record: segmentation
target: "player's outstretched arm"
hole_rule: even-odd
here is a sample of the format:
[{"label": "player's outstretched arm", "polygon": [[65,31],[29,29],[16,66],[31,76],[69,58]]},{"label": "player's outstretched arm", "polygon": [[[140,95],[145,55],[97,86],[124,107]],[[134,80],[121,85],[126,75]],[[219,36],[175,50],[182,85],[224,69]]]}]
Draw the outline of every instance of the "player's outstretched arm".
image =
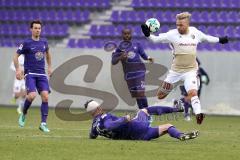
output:
[{"label": "player's outstretched arm", "polygon": [[147,37],[152,41],[155,43],[156,42],[169,43],[170,41],[168,39],[168,32],[166,33],[162,33],[157,36],[150,34],[150,30],[148,26],[146,24],[142,24],[141,26],[143,34],[146,36],[144,37]]},{"label": "player's outstretched arm", "polygon": [[229,41],[227,36],[221,37],[216,37],[209,35],[207,35],[202,32],[198,30],[198,33],[200,37],[200,41],[203,42],[204,41],[212,43],[219,43],[224,44],[229,42],[227,41]]}]

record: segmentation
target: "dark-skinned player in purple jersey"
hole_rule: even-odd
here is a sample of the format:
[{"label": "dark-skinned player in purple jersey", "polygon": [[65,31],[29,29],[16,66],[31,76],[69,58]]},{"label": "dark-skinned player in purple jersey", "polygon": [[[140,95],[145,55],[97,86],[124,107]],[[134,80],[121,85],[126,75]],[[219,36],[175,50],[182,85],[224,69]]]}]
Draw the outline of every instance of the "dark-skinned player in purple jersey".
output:
[{"label": "dark-skinned player in purple jersey", "polygon": [[[14,63],[16,70],[16,78],[21,80],[21,72],[19,68],[18,59],[19,55],[24,55],[25,59],[24,64],[24,71],[25,79],[27,94],[26,99],[24,103],[23,112],[24,113],[20,114],[18,122],[20,127],[24,127],[26,119],[27,112],[37,94],[36,92],[37,90],[42,99],[41,110],[41,121],[39,129],[44,132],[50,132],[47,125],[48,107],[48,96],[50,91],[48,79],[52,72],[51,63],[51,56],[49,52],[49,49],[47,40],[40,37],[42,27],[42,23],[38,20],[35,20],[30,23],[30,29],[32,36],[24,41],[19,47],[13,58]],[[45,57],[48,67],[47,73],[46,75],[45,68]]]},{"label": "dark-skinned player in purple jersey", "polygon": [[119,49],[119,46],[112,54],[112,64],[114,65],[121,61],[123,69],[124,75],[124,77],[127,83],[129,91],[132,97],[136,99],[139,110],[140,109],[148,107],[148,103],[147,99],[145,95],[145,75],[146,69],[144,64],[141,59],[141,58],[152,63],[153,63],[153,58],[149,57],[144,51],[140,43],[133,42],[132,39],[132,33],[131,29],[126,28],[122,30],[122,37],[123,41],[131,43],[130,47],[123,51],[124,50]]}]

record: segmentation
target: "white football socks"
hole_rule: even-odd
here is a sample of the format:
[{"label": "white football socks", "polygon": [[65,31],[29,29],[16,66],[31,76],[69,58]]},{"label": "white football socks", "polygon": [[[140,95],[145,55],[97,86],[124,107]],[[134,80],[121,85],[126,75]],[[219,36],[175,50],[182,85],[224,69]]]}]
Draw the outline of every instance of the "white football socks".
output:
[{"label": "white football socks", "polygon": [[193,110],[195,114],[200,114],[201,112],[201,106],[200,101],[198,96],[195,96],[191,98],[191,103]]}]

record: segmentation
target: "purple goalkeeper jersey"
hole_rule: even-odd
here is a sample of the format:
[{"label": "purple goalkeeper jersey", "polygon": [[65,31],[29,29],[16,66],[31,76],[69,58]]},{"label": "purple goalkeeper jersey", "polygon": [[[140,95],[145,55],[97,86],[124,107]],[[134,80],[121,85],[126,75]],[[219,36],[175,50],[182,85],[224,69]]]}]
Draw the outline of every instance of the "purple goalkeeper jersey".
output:
[{"label": "purple goalkeeper jersey", "polygon": [[24,66],[24,70],[25,74],[45,74],[45,59],[46,53],[48,50],[48,43],[46,39],[39,38],[41,39],[37,41],[36,41],[31,38],[27,39],[19,46],[19,47],[17,51],[18,54],[23,54],[25,57]]},{"label": "purple goalkeeper jersey", "polygon": [[[140,43],[132,43],[132,46],[128,49],[125,51],[128,55],[127,60],[121,60],[125,77],[125,80],[141,77],[145,75],[145,73],[146,69],[144,64],[141,59],[142,58],[145,60],[149,59],[148,58],[147,54],[144,51]],[[112,57],[112,64],[114,64],[118,63],[118,58],[121,56],[122,52],[121,50],[117,48],[115,52],[113,52]]]}]

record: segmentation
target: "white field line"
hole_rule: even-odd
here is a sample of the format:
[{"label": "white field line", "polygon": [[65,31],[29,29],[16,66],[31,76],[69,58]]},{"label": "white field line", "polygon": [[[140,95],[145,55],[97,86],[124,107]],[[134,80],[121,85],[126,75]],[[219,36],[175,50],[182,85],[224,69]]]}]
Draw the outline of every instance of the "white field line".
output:
[{"label": "white field line", "polygon": [[[26,127],[12,126],[4,125],[0,125],[0,130],[1,128],[4,129],[29,129],[30,130],[35,129],[33,130],[38,129],[38,126],[34,127],[28,127],[30,126]],[[90,129],[91,128],[87,129],[88,128],[80,129],[82,128],[76,129],[72,129],[66,128],[68,129],[64,128],[50,128],[50,130],[64,130],[68,131],[66,130],[71,131],[89,131]]]},{"label": "white field line", "polygon": [[[86,136],[79,136],[81,135],[77,136],[72,135],[74,136],[64,136],[60,135],[62,136],[58,135],[1,135],[1,137],[10,137],[25,138],[61,138],[59,139],[64,138],[89,138]],[[48,134],[47,132],[46,134]]]}]

